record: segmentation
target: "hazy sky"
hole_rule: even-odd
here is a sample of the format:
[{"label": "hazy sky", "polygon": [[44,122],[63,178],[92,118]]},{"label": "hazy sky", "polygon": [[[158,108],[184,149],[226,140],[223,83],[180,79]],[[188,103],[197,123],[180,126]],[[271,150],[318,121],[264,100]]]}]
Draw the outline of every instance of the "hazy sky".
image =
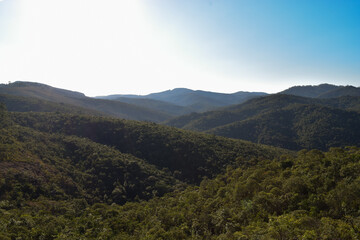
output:
[{"label": "hazy sky", "polygon": [[100,0],[0,0],[0,82],[29,81],[44,83],[56,87],[79,91],[89,96],[121,93],[144,94],[182,87],[220,92],[253,91],[278,92],[294,85],[302,85],[326,83],[360,86],[360,0]]}]

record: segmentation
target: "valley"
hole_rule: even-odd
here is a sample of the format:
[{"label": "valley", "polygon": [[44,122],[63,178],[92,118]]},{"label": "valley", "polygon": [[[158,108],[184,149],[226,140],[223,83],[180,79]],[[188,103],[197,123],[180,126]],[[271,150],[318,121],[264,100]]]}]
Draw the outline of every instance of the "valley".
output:
[{"label": "valley", "polygon": [[356,239],[360,237],[360,188],[360,98],[356,87],[326,85],[295,87],[277,94],[238,92],[234,94],[226,94],[180,89],[142,96],[116,95],[92,99],[80,93],[36,83],[17,82],[0,87],[0,239]]}]

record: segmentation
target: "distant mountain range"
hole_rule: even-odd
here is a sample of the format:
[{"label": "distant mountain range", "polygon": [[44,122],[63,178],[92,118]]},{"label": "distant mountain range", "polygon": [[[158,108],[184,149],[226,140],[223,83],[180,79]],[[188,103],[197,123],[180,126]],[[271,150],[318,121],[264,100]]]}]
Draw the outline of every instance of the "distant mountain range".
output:
[{"label": "distant mountain range", "polygon": [[[75,110],[75,106],[77,112],[86,112],[90,111],[102,115],[144,121],[161,122],[174,117],[193,112],[202,112],[208,110],[240,103],[255,97],[266,95],[266,93],[248,92],[238,92],[233,94],[229,94],[200,91],[195,91],[188,89],[180,88],[163,92],[150,94],[145,96],[129,95],[115,95],[93,98],[87,97],[82,93],[56,88],[44,84],[28,82],[15,82],[10,84],[0,84],[0,90],[1,98],[11,105],[11,110],[15,110],[17,103],[22,112],[25,109],[32,111],[37,111],[46,109],[50,109],[44,105],[51,106],[55,108],[65,110],[64,107]],[[15,101],[14,97],[9,98],[10,95],[19,97]],[[36,106],[33,104],[36,98]],[[56,107],[55,104],[62,104]]]},{"label": "distant mountain range", "polygon": [[315,86],[296,86],[283,91],[279,94],[270,95],[262,92],[239,92],[228,94],[193,90],[182,88],[175,89],[143,96],[133,95],[113,95],[94,98],[87,97],[82,93],[55,88],[43,84],[26,82],[16,82],[14,83],[0,85],[0,101],[4,103],[9,111],[27,112],[31,111],[40,112],[55,112],[105,116],[160,123],[174,127],[197,131],[233,138],[242,139],[254,142],[295,150],[303,148],[327,149],[334,146],[356,145],[360,144],[360,99],[359,88],[351,86],[337,86],[326,84]]},{"label": "distant mountain range", "polygon": [[[309,92],[307,97],[285,94],[277,94],[254,97],[258,93],[221,94],[180,89],[153,94],[148,98],[116,96],[116,100],[90,98],[81,93],[59,89],[36,83],[18,82],[0,86],[0,239],[293,239],[360,239],[360,175],[360,97],[356,96],[358,88],[326,85],[297,87],[286,90],[298,95]],[[239,104],[228,105],[247,97],[253,98]],[[201,112],[199,106],[215,108],[211,111]],[[195,110],[200,111],[173,118],[178,114]],[[118,118],[129,118],[143,121],[126,120]],[[327,152],[318,151],[330,148]],[[291,150],[304,149],[298,152]]]},{"label": "distant mountain range", "polygon": [[275,94],[250,100],[242,104],[232,106],[218,110],[201,113],[194,113],[178,117],[165,122],[165,124],[176,127],[191,130],[200,131],[217,135],[234,138],[248,140],[253,142],[266,144],[291,149],[298,150],[304,148],[312,148],[325,149],[334,146],[356,145],[360,143],[360,97],[354,97],[346,96],[338,98],[328,99],[321,99],[307,98],[296,96],[280,94]]},{"label": "distant mountain range", "polygon": [[281,92],[279,93],[284,94],[294,95],[298,96],[314,98],[334,98],[344,96],[360,96],[360,89],[359,87],[349,86],[338,86],[327,84],[320,84],[322,85],[314,86],[309,85],[307,86],[295,86]]},{"label": "distant mountain range", "polygon": [[[12,103],[11,110],[16,111],[22,111],[25,109],[32,111],[38,111],[38,109],[44,109],[44,107],[39,107],[39,105],[45,105],[52,106],[56,105],[58,110],[62,107],[59,104],[67,109],[76,108],[78,112],[86,112],[90,111],[95,112],[99,115],[109,116],[127,119],[146,121],[160,122],[172,117],[172,115],[144,107],[143,106],[130,104],[123,102],[92,98],[88,97],[81,93],[55,88],[44,84],[25,82],[16,82],[9,84],[4,84],[0,85],[0,94],[5,103]],[[9,95],[19,97],[15,99],[13,98],[15,97],[9,98]],[[37,105],[31,104],[35,101],[37,101]]]},{"label": "distant mountain range", "polygon": [[124,101],[136,104],[139,99],[143,101],[149,101],[154,100],[168,103],[183,108],[179,108],[179,112],[202,112],[210,110],[217,108],[241,103],[247,100],[255,97],[267,95],[267,93],[261,92],[238,92],[231,94],[220,93],[204,91],[197,90],[197,91],[184,88],[175,88],[175,89],[162,92],[145,95],[117,95],[101,96],[96,98],[107,99],[120,101]]}]

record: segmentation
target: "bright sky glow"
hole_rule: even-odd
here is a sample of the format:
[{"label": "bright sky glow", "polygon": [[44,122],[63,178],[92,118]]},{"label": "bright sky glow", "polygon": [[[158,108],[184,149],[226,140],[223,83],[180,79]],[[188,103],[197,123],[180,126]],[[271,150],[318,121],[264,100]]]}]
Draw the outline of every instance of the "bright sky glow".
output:
[{"label": "bright sky glow", "polygon": [[329,83],[360,86],[360,0],[271,0],[197,0],[96,0],[0,0],[0,82],[29,81],[44,83],[56,87],[79,91],[91,96],[120,93],[133,94],[145,94],[179,87],[183,87],[221,92],[254,91],[277,92],[294,85]]}]

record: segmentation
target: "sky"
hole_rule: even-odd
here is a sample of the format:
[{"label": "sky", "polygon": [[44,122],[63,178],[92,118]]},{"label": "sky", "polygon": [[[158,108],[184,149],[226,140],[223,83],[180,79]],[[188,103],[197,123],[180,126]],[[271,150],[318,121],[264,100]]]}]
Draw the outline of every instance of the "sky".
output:
[{"label": "sky", "polygon": [[258,91],[274,93],[295,85],[315,85],[323,83],[360,86],[360,0],[180,0],[0,0],[0,83],[19,81],[39,82],[60,88],[82,92],[89,96],[95,96],[113,94],[145,94],[183,87],[192,89],[228,93],[240,91]]}]

